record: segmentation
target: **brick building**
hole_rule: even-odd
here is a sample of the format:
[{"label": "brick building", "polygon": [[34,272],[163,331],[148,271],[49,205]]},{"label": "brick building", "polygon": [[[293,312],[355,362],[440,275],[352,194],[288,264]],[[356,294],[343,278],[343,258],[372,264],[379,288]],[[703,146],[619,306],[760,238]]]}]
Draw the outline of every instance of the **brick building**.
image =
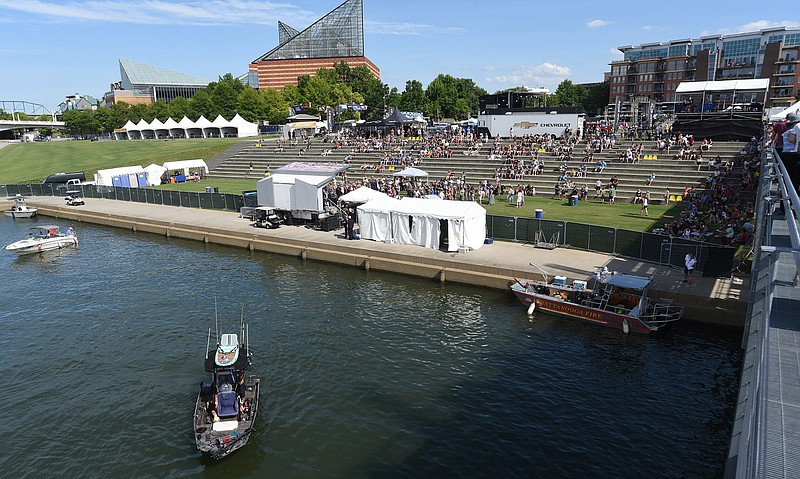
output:
[{"label": "brick building", "polygon": [[279,45],[255,60],[249,65],[247,83],[255,88],[264,88],[271,87],[280,89],[289,84],[296,85],[299,76],[315,74],[320,68],[332,68],[334,64],[345,61],[352,69],[363,64],[376,78],[380,78],[380,69],[364,55],[363,0],[348,0],[315,22],[302,32],[278,21]]}]

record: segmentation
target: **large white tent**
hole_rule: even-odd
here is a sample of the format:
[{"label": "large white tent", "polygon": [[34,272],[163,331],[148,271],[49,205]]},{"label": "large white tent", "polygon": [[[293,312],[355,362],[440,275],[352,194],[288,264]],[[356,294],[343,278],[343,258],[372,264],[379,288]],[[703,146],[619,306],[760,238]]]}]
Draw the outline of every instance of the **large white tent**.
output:
[{"label": "large white tent", "polygon": [[475,202],[449,201],[436,201],[428,199],[406,198],[399,200],[388,198],[371,200],[357,208],[361,238],[379,241],[391,241],[401,244],[414,244],[439,250],[443,222],[446,222],[448,251],[475,250],[483,246],[486,236],[486,211]]},{"label": "large white tent", "polygon": [[226,120],[220,115],[212,122],[202,116],[196,121],[191,121],[185,116],[178,122],[169,117],[163,124],[158,118],[149,123],[142,119],[136,124],[128,121],[122,129],[115,130],[114,134],[116,139],[132,139],[197,138],[220,137],[252,137],[258,135],[258,125],[245,120],[237,113],[230,121]]}]

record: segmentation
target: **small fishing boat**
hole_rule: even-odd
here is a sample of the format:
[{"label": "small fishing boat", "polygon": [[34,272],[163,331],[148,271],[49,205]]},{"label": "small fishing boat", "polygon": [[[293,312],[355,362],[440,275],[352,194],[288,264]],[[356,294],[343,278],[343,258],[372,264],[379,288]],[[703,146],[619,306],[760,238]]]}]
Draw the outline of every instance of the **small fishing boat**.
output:
[{"label": "small fishing boat", "polygon": [[658,330],[670,323],[681,319],[684,307],[672,305],[672,300],[664,300],[652,301],[647,294],[647,289],[653,278],[613,272],[609,272],[607,268],[600,268],[592,275],[593,283],[590,288],[586,281],[577,280],[568,285],[564,276],[556,276],[551,283],[548,273],[541,270],[545,281],[518,281],[510,287],[521,303],[528,306],[528,315],[537,310],[564,317],[573,318],[620,329],[624,332],[650,333]]},{"label": "small fishing boat", "polygon": [[27,206],[24,196],[18,195],[17,196],[8,198],[8,201],[13,201],[13,204],[10,210],[4,210],[4,215],[14,218],[30,218],[36,216],[38,209],[34,207]]},{"label": "small fishing boat", "polygon": [[19,254],[30,254],[65,248],[69,246],[77,246],[78,240],[76,232],[70,226],[63,234],[58,225],[40,225],[29,228],[29,233],[27,238],[21,240],[5,246],[5,250]]},{"label": "small fishing boat", "polygon": [[206,372],[210,373],[210,380],[201,382],[194,413],[194,432],[197,449],[215,459],[220,459],[245,445],[253,432],[258,409],[260,386],[260,379],[251,376],[248,370],[251,365],[252,353],[249,348],[249,330],[241,320],[240,335],[234,334],[217,334],[216,348],[209,350],[211,332],[209,328],[204,365]]}]

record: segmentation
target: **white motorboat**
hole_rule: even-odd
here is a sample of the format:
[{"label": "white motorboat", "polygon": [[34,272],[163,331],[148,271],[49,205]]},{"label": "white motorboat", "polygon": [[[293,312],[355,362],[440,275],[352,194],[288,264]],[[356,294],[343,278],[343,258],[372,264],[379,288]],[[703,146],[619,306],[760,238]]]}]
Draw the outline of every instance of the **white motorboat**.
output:
[{"label": "white motorboat", "polygon": [[14,218],[30,218],[36,216],[38,209],[34,207],[28,207],[23,196],[17,194],[17,196],[8,198],[8,200],[14,202],[11,209],[3,211],[5,215]]},{"label": "white motorboat", "polygon": [[59,226],[53,225],[40,225],[30,228],[28,237],[13,243],[6,246],[4,250],[20,254],[30,254],[64,248],[70,246],[77,246],[78,242],[77,235],[70,226],[65,233],[60,232]]}]

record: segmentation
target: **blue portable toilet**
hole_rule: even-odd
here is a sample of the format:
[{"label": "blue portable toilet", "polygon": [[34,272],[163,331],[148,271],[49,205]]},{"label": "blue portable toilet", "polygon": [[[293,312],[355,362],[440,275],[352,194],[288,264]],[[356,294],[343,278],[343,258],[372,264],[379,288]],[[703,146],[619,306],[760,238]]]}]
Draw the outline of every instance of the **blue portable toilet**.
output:
[{"label": "blue portable toilet", "polygon": [[148,186],[147,181],[147,174],[143,172],[141,173],[137,173],[137,179],[139,188],[140,187],[144,187]]},{"label": "blue portable toilet", "polygon": [[121,177],[119,176],[115,176],[113,177],[112,178],[112,186],[117,187],[122,187]]}]

